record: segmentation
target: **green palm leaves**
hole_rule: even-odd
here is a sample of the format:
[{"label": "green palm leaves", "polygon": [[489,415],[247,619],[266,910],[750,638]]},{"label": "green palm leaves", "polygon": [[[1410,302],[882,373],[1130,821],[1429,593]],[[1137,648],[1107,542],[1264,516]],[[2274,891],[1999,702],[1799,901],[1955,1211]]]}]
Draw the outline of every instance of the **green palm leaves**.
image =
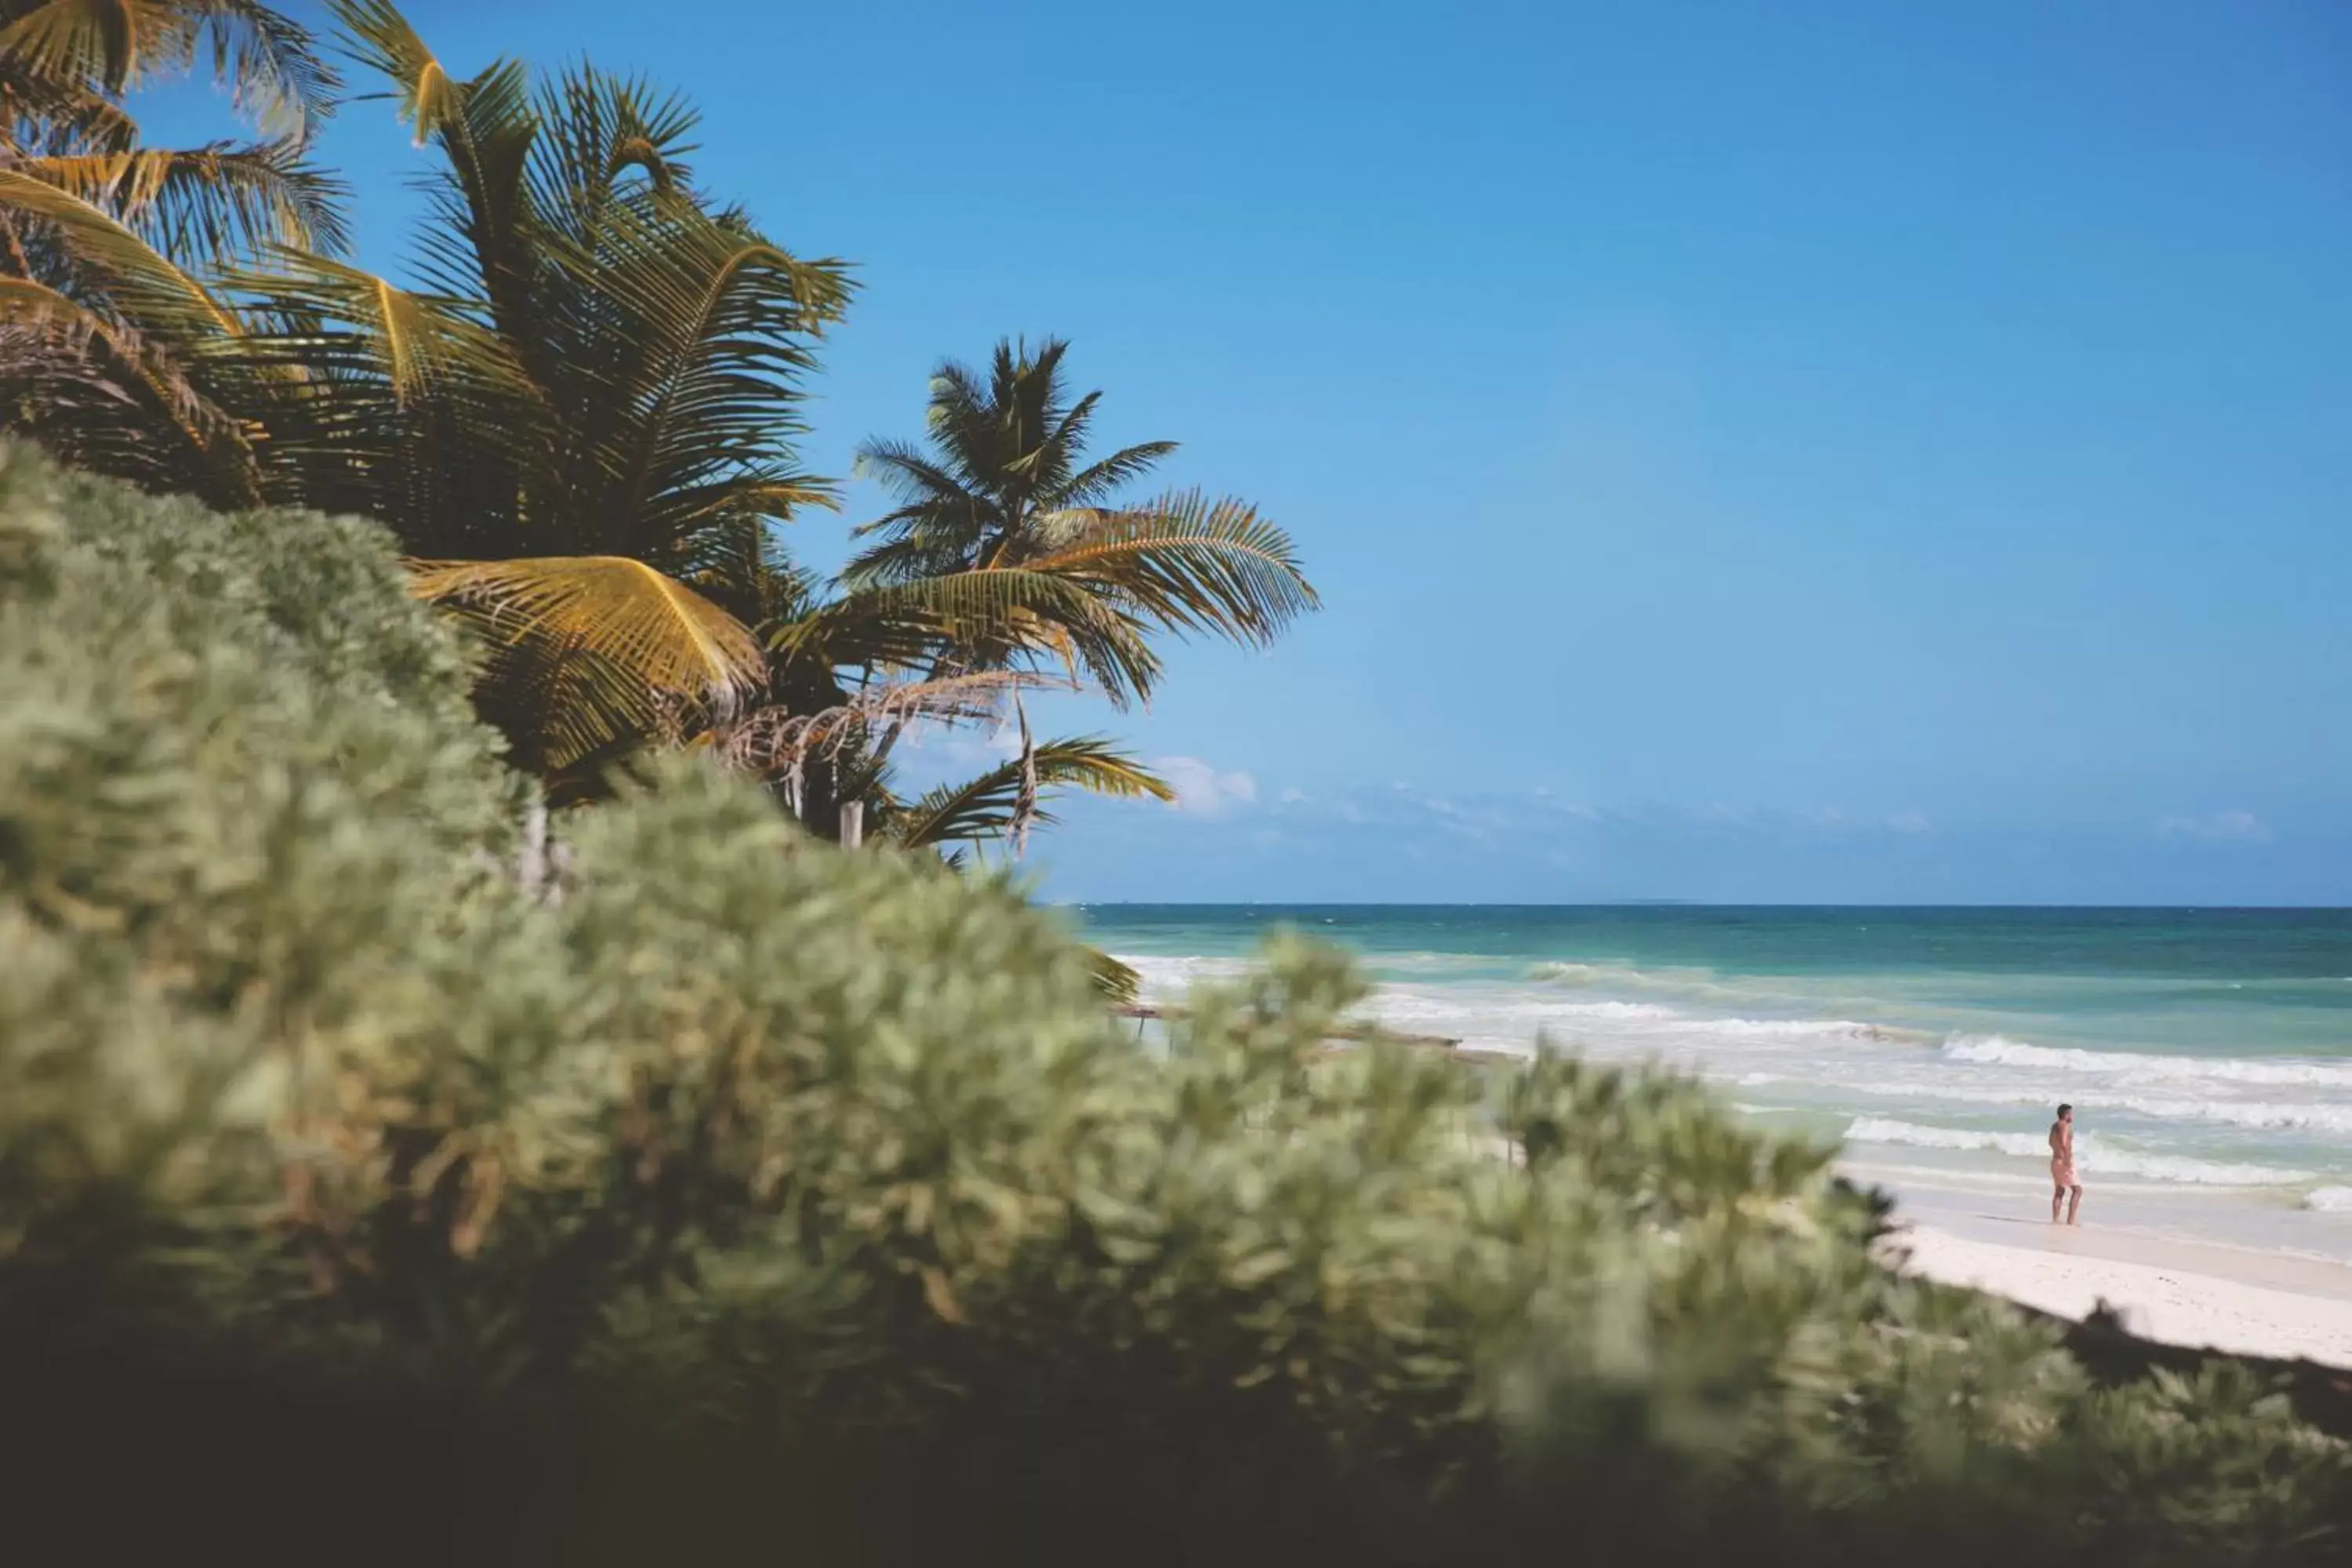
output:
[{"label": "green palm leaves", "polygon": [[[932,377],[928,447],[877,440],[860,448],[860,471],[882,483],[900,504],[857,532],[874,541],[850,562],[834,598],[803,598],[767,624],[776,681],[835,705],[880,679],[924,689],[983,674],[1002,675],[1013,700],[1030,684],[1091,687],[1118,706],[1150,696],[1163,669],[1156,637],[1208,635],[1261,647],[1317,603],[1288,536],[1243,501],[1181,490],[1142,503],[1121,503],[1118,494],[1175,449],[1173,442],[1146,442],[1090,460],[1086,443],[1102,394],[1071,397],[1064,382],[1065,343],[1050,340],[1036,351],[1001,342],[985,375],[950,363]],[[824,758],[834,790],[868,798],[880,831],[919,844],[1009,839],[1017,854],[1032,824],[1046,821],[1040,793],[1059,786],[1171,799],[1171,787],[1098,738],[1034,743],[1022,713],[1020,756],[971,781],[942,786],[908,806],[889,794],[882,769],[906,721],[876,724],[866,735],[874,765],[860,772]],[[808,755],[785,757],[796,795],[815,802],[818,827],[835,799],[824,786],[807,795]]]},{"label": "green palm leaves", "polygon": [[[478,708],[508,735],[514,761],[570,794],[640,744],[693,739],[763,774],[812,826],[830,833],[842,803],[865,802],[877,838],[942,848],[1024,837],[1055,788],[1167,798],[1169,787],[1099,738],[1033,742],[1001,768],[903,803],[889,786],[891,752],[910,726],[1003,722],[1032,686],[1091,687],[1119,706],[1149,697],[1163,672],[1158,639],[1207,635],[1260,647],[1316,603],[1287,536],[1243,502],[1189,491],[1125,501],[1173,443],[1087,452],[1101,394],[1069,395],[1061,342],[999,346],[984,374],[948,363],[934,377],[926,446],[868,442],[858,460],[898,500],[837,583],[818,584],[782,556],[774,528],[835,492],[800,464],[801,404],[817,343],[853,292],[843,263],[801,258],[698,189],[691,164],[698,115],[683,100],[583,63],[544,79],[509,58],[464,74],[446,65],[389,0],[329,0],[341,51],[431,159],[415,276],[397,282],[346,260],[341,186],[307,162],[308,137],[341,87],[306,31],[251,0],[0,0],[0,420],[83,466],[230,508],[278,502],[381,520],[413,559],[415,590],[459,621],[477,652]],[[142,148],[120,95],[160,74],[208,65],[268,139],[177,151]]]},{"label": "green palm leaves", "polygon": [[[1041,787],[1070,786],[1117,798],[1171,800],[1174,793],[1166,783],[1139,765],[1104,737],[1079,737],[1038,744],[997,767],[962,783],[940,785],[913,802],[894,805],[877,825],[887,838],[908,847],[949,846],[983,842],[1011,836],[1024,821],[1024,792],[1033,797]],[[1025,813],[1028,822],[1049,823],[1054,819],[1045,809],[1032,805]]]},{"label": "green palm leaves", "polygon": [[82,108],[96,122],[127,124],[88,108],[88,100],[105,102],[159,77],[189,71],[209,58],[213,79],[230,88],[238,108],[272,134],[299,142],[331,108],[337,73],[320,58],[309,31],[277,10],[247,0],[0,0],[0,54],[7,60],[0,74],[18,104],[52,124],[71,124],[73,109]]},{"label": "green palm leaves", "polygon": [[[217,299],[210,271],[270,245],[333,251],[345,242],[341,184],[307,161],[307,136],[330,109],[337,78],[319,58],[309,32],[274,11],[239,0],[0,0],[0,400],[10,424],[78,463],[157,488],[192,490],[220,505],[249,504],[264,493],[249,417],[234,395],[240,321]],[[142,147],[136,122],[118,100],[125,89],[206,65],[267,139],[182,151]]]},{"label": "green palm leaves", "polygon": [[891,441],[868,442],[858,453],[860,471],[888,488],[901,504],[858,531],[877,540],[850,563],[845,581],[877,605],[921,605],[949,628],[950,657],[979,664],[1049,664],[1088,679],[1117,704],[1148,697],[1162,668],[1150,643],[1153,633],[1209,634],[1262,647],[1318,602],[1287,536],[1244,502],[1185,490],[1139,504],[1116,505],[1115,496],[1175,450],[1174,442],[1145,442],[1087,461],[1086,441],[1102,394],[1070,398],[1062,373],[1067,344],[1049,339],[1033,353],[1009,341],[998,343],[986,375],[949,363],[934,374],[929,414],[929,450]]},{"label": "green palm leaves", "polygon": [[745,696],[762,661],[750,631],[682,583],[727,561],[739,538],[831,496],[796,460],[797,407],[815,337],[845,304],[850,286],[839,263],[802,261],[694,190],[686,163],[696,116],[679,101],[583,64],[540,88],[511,60],[462,79],[444,67],[394,8],[380,0],[339,0],[355,58],[380,77],[418,140],[438,154],[424,248],[425,289],[411,291],[310,256],[238,278],[243,308],[268,324],[254,353],[292,368],[266,418],[293,500],[383,518],[419,556],[478,563],[422,574],[419,591],[462,606],[490,643],[483,700],[531,767],[558,772],[627,741],[678,727],[680,712],[723,710]]}]

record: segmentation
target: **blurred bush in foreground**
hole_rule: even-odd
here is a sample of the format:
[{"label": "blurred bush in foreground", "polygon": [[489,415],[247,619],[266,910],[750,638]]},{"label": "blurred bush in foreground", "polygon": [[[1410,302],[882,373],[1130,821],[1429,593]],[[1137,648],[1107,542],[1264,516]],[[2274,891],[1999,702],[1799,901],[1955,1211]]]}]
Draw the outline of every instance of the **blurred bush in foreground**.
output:
[{"label": "blurred bush in foreground", "polygon": [[197,1545],[336,1562],[1436,1562],[1496,1552],[1612,1563],[2264,1563],[2338,1559],[2347,1461],[2235,1368],[2098,1389],[2045,1331],[1993,1300],[1897,1279],[1869,1260],[1873,1205],[1833,1184],[1822,1152],[1750,1131],[1694,1086],[1549,1058],[1486,1081],[1402,1046],[1320,1050],[1361,989],[1336,954],[1278,942],[1259,974],[1197,995],[1160,1060],[1106,1018],[1084,951],[1006,883],[807,841],[756,791],[686,765],[565,828],[550,873],[528,798],[466,706],[464,671],[372,527],[295,513],[219,514],[56,473],[19,449],[0,471],[0,1380],[11,1444],[6,1532],[94,1563]]}]

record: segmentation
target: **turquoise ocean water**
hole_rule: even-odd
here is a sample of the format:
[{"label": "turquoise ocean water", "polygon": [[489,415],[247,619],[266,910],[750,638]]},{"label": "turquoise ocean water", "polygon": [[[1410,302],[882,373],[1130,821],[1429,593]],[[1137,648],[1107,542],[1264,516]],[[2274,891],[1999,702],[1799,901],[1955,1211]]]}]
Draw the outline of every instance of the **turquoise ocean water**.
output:
[{"label": "turquoise ocean water", "polygon": [[2094,1195],[2089,1215],[2211,1241],[2352,1259],[2352,910],[2294,910],[1095,905],[1076,910],[1091,939],[1137,967],[1156,998],[1239,968],[1265,932],[1284,923],[1354,949],[1380,987],[1369,1011],[1393,1026],[1507,1050],[1530,1050],[1539,1032],[1598,1058],[1661,1061],[1703,1075],[1748,1116],[1843,1144],[1856,1173],[1895,1188],[2026,1216],[2047,1202],[2045,1131],[2056,1101],[2077,1105],[2079,1163]]}]

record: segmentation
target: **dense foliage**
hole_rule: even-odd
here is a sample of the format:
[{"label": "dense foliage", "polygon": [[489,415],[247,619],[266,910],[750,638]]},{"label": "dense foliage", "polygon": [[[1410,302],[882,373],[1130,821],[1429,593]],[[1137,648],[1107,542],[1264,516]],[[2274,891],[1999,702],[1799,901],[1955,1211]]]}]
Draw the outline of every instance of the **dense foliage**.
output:
[{"label": "dense foliage", "polygon": [[2327,1558],[2347,1461],[2235,1369],[2100,1390],[2049,1335],[1995,1301],[1901,1281],[1870,1261],[1871,1205],[1833,1184],[1822,1152],[1748,1131],[1689,1083],[1595,1070],[1558,1056],[1490,1082],[1399,1045],[1321,1053],[1359,988],[1332,953],[1282,945],[1257,976],[1204,994],[1156,1054],[1105,1017],[1082,950],[1009,886],[891,852],[845,853],[803,836],[746,783],[682,763],[543,846],[530,801],[465,703],[465,673],[372,525],[150,499],[9,453],[0,481],[0,1373],[13,1435],[11,1531],[71,1526],[77,1561],[213,1540],[312,1561],[688,1562],[702,1551],[802,1562],[1464,1561],[1488,1551],[1604,1562],[2263,1563]]},{"label": "dense foliage", "polygon": [[[831,837],[854,803],[877,837],[958,853],[1024,835],[1057,787],[1169,799],[1171,787],[1099,736],[1033,742],[1018,698],[1027,685],[1093,686],[1117,704],[1150,692],[1167,637],[1207,634],[1261,646],[1315,603],[1287,536],[1240,500],[1123,495],[1171,442],[1081,461],[1098,394],[1069,395],[1056,342],[1031,355],[1002,344],[988,384],[950,363],[934,378],[929,430],[939,461],[908,444],[870,443],[867,456],[898,481],[937,479],[979,511],[940,490],[877,524],[890,538],[841,584],[796,571],[776,526],[835,497],[796,449],[817,345],[854,293],[845,264],[800,257],[695,176],[697,113],[684,98],[583,60],[551,72],[503,57],[470,71],[436,55],[391,0],[328,0],[331,40],[252,0],[0,0],[0,429],[31,437],[77,466],[233,509],[271,501],[374,518],[415,557],[413,584],[477,633],[476,706],[509,739],[508,757],[566,801],[598,795],[615,762],[666,742],[692,742],[759,776],[814,831]],[[342,188],[310,161],[310,133],[341,89],[333,55],[413,132],[426,203],[405,275],[378,275],[343,258]],[[177,152],[142,148],[124,92],[205,60],[266,140]],[[1023,737],[1013,763],[911,799],[896,786],[890,755],[909,724],[1008,720]]]}]

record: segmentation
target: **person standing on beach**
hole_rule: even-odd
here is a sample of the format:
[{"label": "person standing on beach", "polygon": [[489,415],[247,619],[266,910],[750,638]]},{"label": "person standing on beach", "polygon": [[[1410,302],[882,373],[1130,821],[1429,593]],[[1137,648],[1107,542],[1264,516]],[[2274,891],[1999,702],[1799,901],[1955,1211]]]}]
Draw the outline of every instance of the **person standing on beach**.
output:
[{"label": "person standing on beach", "polygon": [[2074,1143],[2073,1108],[2070,1103],[2057,1106],[2056,1120],[2050,1129],[2048,1140],[2052,1153],[2052,1171],[2054,1187],[2051,1218],[2053,1225],[2060,1222],[2062,1205],[2065,1205],[2065,1224],[2076,1225],[2083,1191],[2075,1171]]}]

